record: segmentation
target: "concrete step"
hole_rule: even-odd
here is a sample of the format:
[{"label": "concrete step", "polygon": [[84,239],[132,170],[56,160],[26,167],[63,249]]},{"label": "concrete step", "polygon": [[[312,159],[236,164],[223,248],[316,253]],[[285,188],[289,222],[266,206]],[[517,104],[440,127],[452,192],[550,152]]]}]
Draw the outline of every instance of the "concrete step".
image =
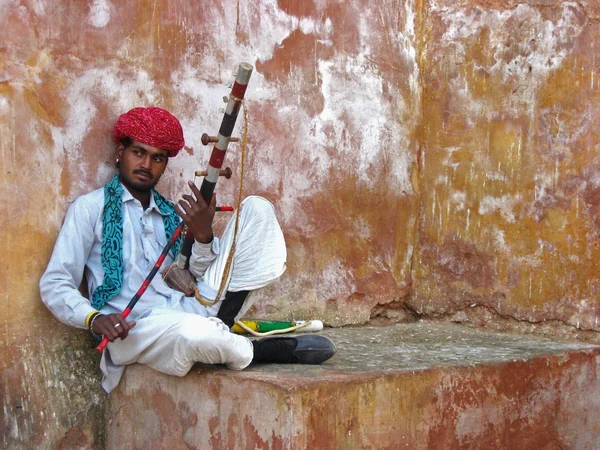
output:
[{"label": "concrete step", "polygon": [[254,365],[240,372],[209,366],[196,367],[184,378],[166,376],[140,365],[129,366],[119,387],[113,392],[107,420],[107,448],[124,449],[438,449],[600,449],[600,347],[577,342],[557,341],[534,336],[489,332],[458,325],[415,323],[381,327],[369,326],[326,330],[322,333],[335,341],[338,351],[335,357],[321,366],[279,365]]}]

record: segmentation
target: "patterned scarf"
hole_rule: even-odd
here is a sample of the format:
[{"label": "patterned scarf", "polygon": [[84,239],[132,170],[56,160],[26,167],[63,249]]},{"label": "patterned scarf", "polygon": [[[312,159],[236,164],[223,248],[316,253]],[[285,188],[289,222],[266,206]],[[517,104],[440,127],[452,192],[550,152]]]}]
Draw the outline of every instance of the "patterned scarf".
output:
[{"label": "patterned scarf", "polygon": [[[104,186],[103,232],[101,250],[101,262],[105,273],[102,285],[93,292],[92,306],[99,311],[106,302],[115,297],[121,289],[123,278],[123,229],[122,198],[123,188],[117,175],[115,175],[110,182]],[[174,210],[173,204],[153,189],[155,203],[163,215],[163,221],[167,239],[170,239],[181,220]],[[171,249],[172,255],[176,257],[182,244],[183,236],[181,236]]]}]

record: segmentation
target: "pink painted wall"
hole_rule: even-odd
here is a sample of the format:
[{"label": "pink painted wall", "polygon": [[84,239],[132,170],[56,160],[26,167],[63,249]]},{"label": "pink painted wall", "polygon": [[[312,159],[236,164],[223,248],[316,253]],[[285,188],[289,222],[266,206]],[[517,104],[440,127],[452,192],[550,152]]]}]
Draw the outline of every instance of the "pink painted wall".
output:
[{"label": "pink painted wall", "polygon": [[[442,2],[262,0],[253,2],[69,0],[0,0],[0,139],[3,251],[0,279],[2,313],[0,324],[3,444],[31,443],[53,448],[62,443],[98,442],[103,431],[96,424],[104,403],[88,339],[58,324],[41,304],[37,286],[67,208],[77,196],[104,184],[113,172],[114,148],[109,134],[118,115],[136,105],[157,105],[171,110],[183,123],[187,149],[170,163],[161,190],[176,199],[195,170],[205,169],[209,151],[199,143],[202,132],[216,133],[237,65],[244,60],[256,67],[246,96],[250,122],[245,192],[262,195],[274,201],[288,242],[289,267],[281,282],[262,293],[256,315],[285,318],[319,317],[332,326],[364,322],[374,315],[394,318],[405,304],[421,314],[446,314],[458,320],[481,320],[471,310],[528,320],[552,319],[597,330],[599,297],[597,276],[599,180],[594,171],[598,165],[598,63],[595,59],[600,9],[596,3],[446,1]],[[234,203],[237,178],[218,186],[220,204]],[[239,170],[239,152],[229,153],[228,164]]]}]

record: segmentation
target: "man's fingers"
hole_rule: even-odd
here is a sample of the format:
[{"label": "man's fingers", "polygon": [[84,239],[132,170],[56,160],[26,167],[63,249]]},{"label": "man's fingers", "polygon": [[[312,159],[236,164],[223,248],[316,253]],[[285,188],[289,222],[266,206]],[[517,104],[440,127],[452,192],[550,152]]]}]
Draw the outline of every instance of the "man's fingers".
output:
[{"label": "man's fingers", "polygon": [[210,202],[206,202],[202,196],[200,191],[196,186],[195,184],[190,181],[188,184],[190,187],[195,196],[199,203],[200,199],[201,199],[211,207],[215,206],[216,208],[216,194],[213,193]]},{"label": "man's fingers", "polygon": [[180,200],[177,204],[177,205],[183,212],[186,217],[189,213],[190,213],[191,209],[190,205],[186,202],[184,200]]},{"label": "man's fingers", "polygon": [[119,326],[120,337],[123,341],[128,335],[129,329],[130,329],[129,325],[125,322],[124,321],[124,326],[120,327]]},{"label": "man's fingers", "polygon": [[127,333],[127,326],[124,319],[119,314],[118,318],[117,316],[113,316],[112,326],[114,334],[115,332],[116,334],[116,338],[122,337],[123,335]]},{"label": "man's fingers", "polygon": [[119,337],[117,330],[115,329],[113,324],[109,322],[109,323],[105,325],[103,330],[102,334],[109,339],[110,342],[112,342]]},{"label": "man's fingers", "polygon": [[114,331],[114,326],[112,320],[111,315],[103,315],[97,318],[94,323],[94,327],[93,331],[106,337],[111,343],[118,336],[115,330]]},{"label": "man's fingers", "polygon": [[198,199],[203,198],[201,195],[200,191],[193,182],[189,181],[188,184],[194,194]]},{"label": "man's fingers", "polygon": [[112,323],[111,327],[107,327],[111,337],[108,339],[112,342],[118,338],[124,340],[128,336],[130,329],[134,327],[136,322],[128,322],[120,315],[118,315],[116,323]]},{"label": "man's fingers", "polygon": [[188,194],[185,194],[181,197],[187,201],[189,205],[193,208],[194,204],[195,205],[201,206],[201,203],[200,203],[192,196]]},{"label": "man's fingers", "polygon": [[128,336],[129,331],[134,327],[135,327],[136,323],[135,321],[130,321],[132,322],[127,322],[128,328],[127,333],[126,335],[121,338],[124,339]]},{"label": "man's fingers", "polygon": [[178,203],[174,203],[174,208],[177,214],[183,219],[185,218],[186,214],[185,212]]},{"label": "man's fingers", "polygon": [[130,329],[135,325],[135,321],[127,322],[121,314],[111,314],[100,317],[94,324],[96,330],[95,331],[103,335],[111,342],[112,342],[118,338],[125,339],[128,335]]}]

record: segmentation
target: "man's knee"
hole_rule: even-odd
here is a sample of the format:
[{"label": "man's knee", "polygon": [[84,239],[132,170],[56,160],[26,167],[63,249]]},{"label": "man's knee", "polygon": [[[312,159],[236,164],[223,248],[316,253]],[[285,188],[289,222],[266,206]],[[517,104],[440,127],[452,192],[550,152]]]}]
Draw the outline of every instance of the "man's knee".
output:
[{"label": "man's knee", "polygon": [[265,198],[258,196],[250,196],[245,198],[242,208],[244,210],[250,212],[254,215],[266,216],[269,217],[275,217],[275,212],[273,204]]},{"label": "man's knee", "polygon": [[242,364],[247,359],[251,360],[252,356],[252,350],[242,343],[238,341],[241,336],[234,335],[216,324],[212,321],[202,318],[190,318],[181,324],[179,332],[180,345],[186,349],[185,353],[195,361],[210,364],[231,364],[235,365]]},{"label": "man's knee", "polygon": [[218,329],[215,323],[203,317],[194,315],[191,315],[180,322],[178,326],[178,340],[189,346],[194,346],[205,347],[211,342],[215,342],[222,331]]}]

